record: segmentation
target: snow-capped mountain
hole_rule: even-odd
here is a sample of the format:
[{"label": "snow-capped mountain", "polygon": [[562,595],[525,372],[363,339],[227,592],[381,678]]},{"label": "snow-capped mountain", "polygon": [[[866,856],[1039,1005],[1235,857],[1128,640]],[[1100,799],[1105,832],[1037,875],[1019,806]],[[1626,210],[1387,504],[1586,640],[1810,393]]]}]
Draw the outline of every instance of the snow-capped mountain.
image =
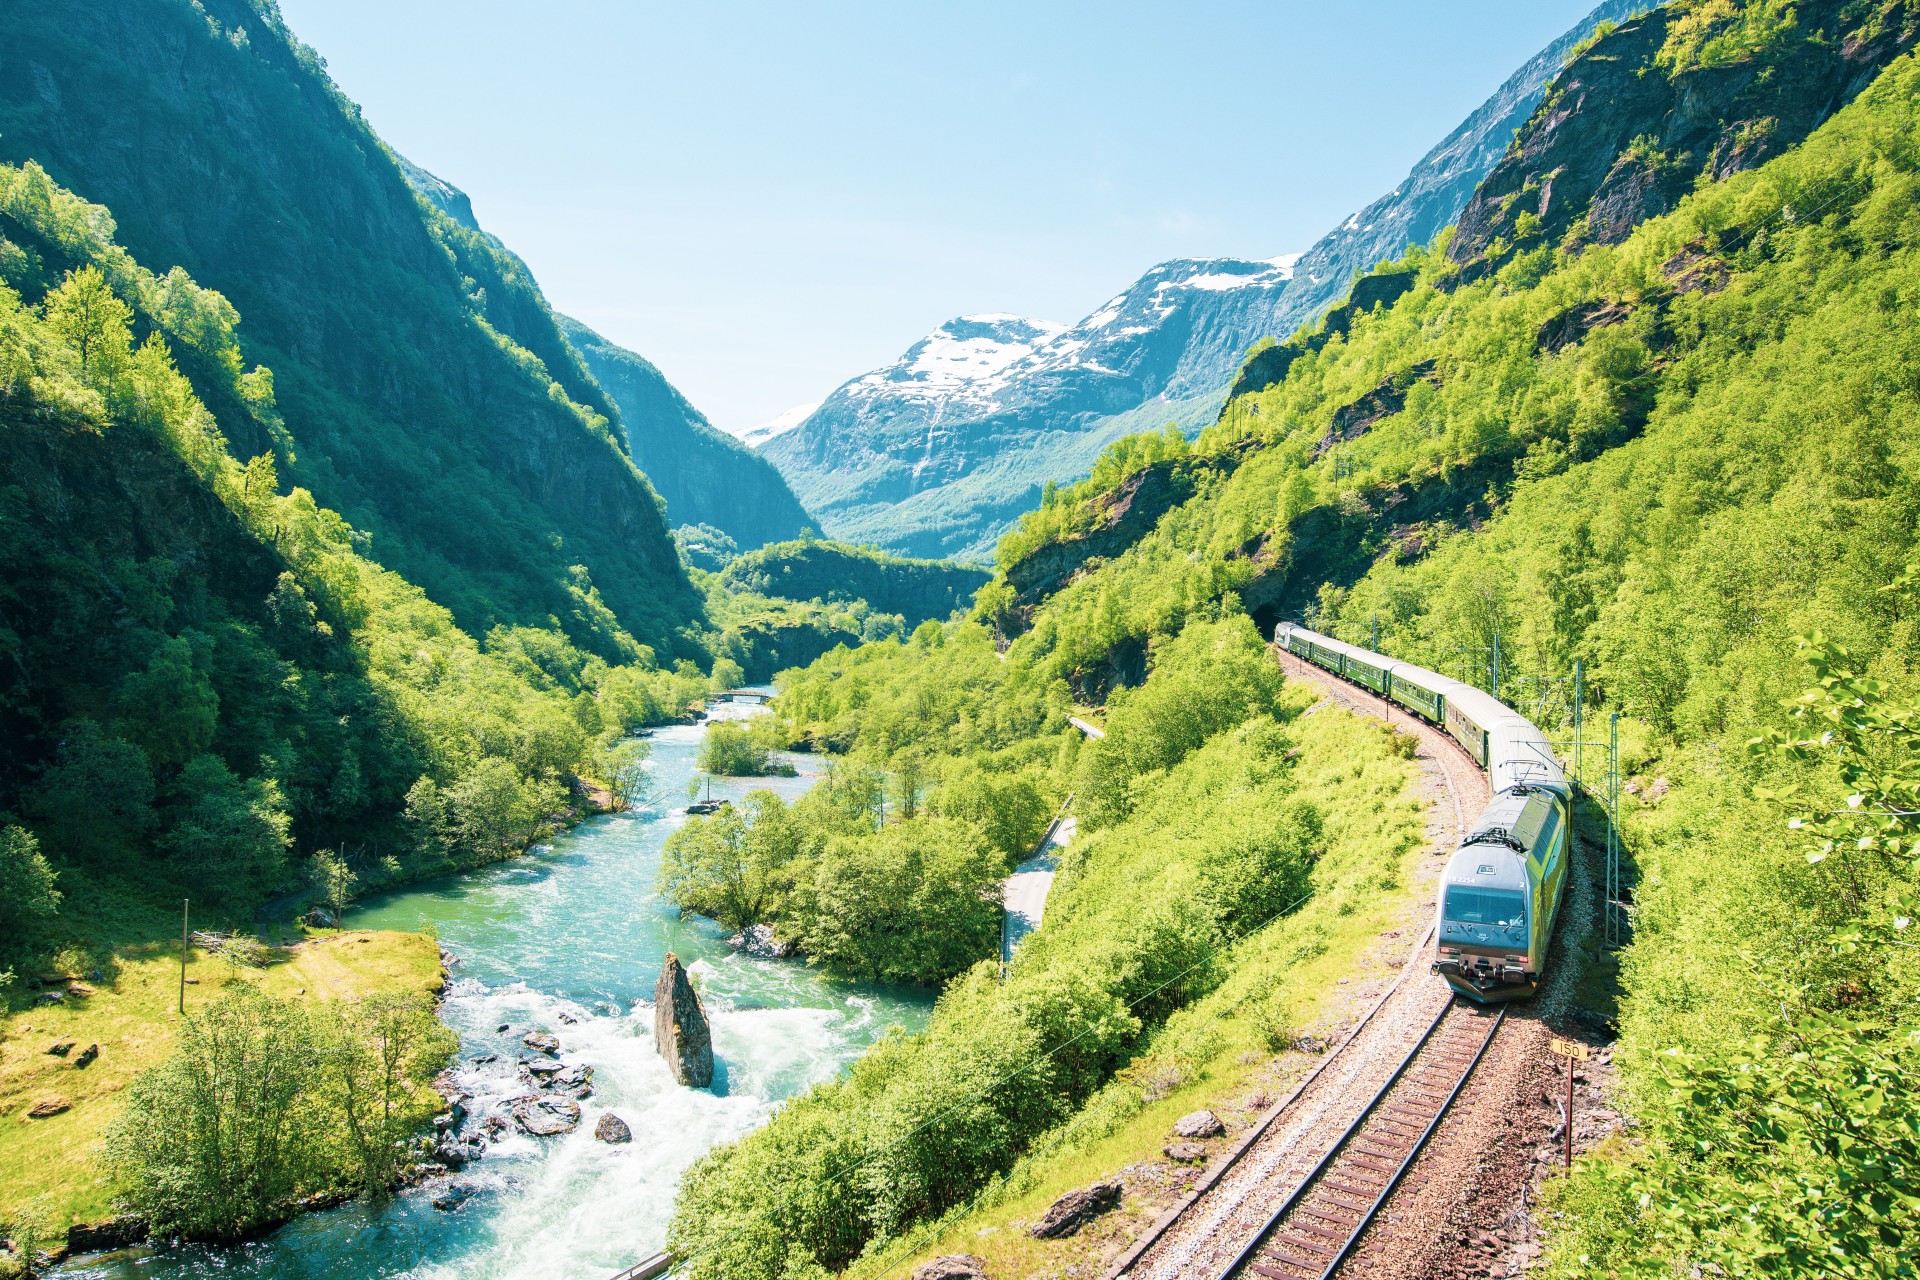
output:
[{"label": "snow-capped mountain", "polygon": [[1176,424],[1193,431],[1214,417],[1248,347],[1263,337],[1285,337],[1345,296],[1354,277],[1450,225],[1533,109],[1572,48],[1603,21],[1620,21],[1649,6],[1646,0],[1608,0],[1527,63],[1416,166],[1393,191],[1348,218],[1304,254],[1268,259],[1190,259],[1161,263],[1071,328],[999,313],[961,317],[934,330],[891,365],[845,382],[800,424],[760,446],[832,536],[874,543],[903,554],[988,559],[1000,532],[1038,501],[1044,483],[1083,477],[1106,444],[1128,433]]},{"label": "snow-capped mountain", "polygon": [[[1094,454],[1112,435],[1088,429],[1144,406],[1160,406],[1169,418],[1192,417],[1191,399],[1216,396],[1235,373],[1248,345],[1271,331],[1297,254],[1267,260],[1195,259],[1162,263],[1072,327],[1003,313],[959,317],[927,334],[890,365],[853,379],[836,390],[803,424],[761,447],[822,519],[828,532],[916,554],[941,555],[983,551],[1048,478],[1068,478],[1084,465],[1073,446],[1096,442]],[[985,463],[1041,439],[1071,453],[1015,485],[1012,504],[982,492],[977,510],[950,510],[946,501],[923,504],[924,520],[899,506],[971,476]]]},{"label": "snow-capped mountain", "polygon": [[772,439],[798,427],[819,408],[821,402],[815,401],[786,409],[773,418],[746,428],[729,428],[730,433],[750,448],[757,448]]}]

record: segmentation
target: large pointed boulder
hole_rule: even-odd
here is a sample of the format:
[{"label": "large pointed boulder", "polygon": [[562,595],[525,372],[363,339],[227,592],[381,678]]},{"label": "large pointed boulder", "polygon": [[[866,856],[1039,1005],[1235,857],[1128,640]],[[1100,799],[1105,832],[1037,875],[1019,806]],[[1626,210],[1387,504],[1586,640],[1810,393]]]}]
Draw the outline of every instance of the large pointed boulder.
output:
[{"label": "large pointed boulder", "polygon": [[712,1084],[714,1069],[710,1027],[698,995],[677,957],[669,951],[654,992],[654,1029],[658,1050],[671,1067],[679,1083],[696,1088],[706,1088]]}]

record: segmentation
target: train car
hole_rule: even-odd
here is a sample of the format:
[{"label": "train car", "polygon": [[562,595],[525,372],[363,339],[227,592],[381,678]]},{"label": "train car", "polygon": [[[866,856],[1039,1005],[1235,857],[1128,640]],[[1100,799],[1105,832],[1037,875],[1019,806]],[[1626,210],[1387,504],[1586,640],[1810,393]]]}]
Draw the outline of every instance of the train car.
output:
[{"label": "train car", "polygon": [[1326,637],[1291,623],[1276,628],[1275,644],[1335,671],[1318,653],[1339,664],[1336,672],[1388,698],[1448,732],[1487,773],[1492,799],[1448,862],[1436,899],[1434,968],[1460,994],[1483,1003],[1533,995],[1541,979],[1567,875],[1571,787],[1544,734],[1523,716],[1477,687]]}]

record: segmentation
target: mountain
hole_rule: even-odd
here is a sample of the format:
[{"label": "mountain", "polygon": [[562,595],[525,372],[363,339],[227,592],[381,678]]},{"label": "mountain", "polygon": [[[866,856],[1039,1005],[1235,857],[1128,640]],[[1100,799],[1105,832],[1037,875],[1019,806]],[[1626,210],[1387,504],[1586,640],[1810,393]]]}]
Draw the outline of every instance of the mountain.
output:
[{"label": "mountain", "polygon": [[[1363,972],[1377,931],[1322,928],[1349,896],[1407,891],[1392,835],[1362,835],[1364,881],[1336,878],[1355,814],[1383,814],[1390,790],[1347,802],[1309,790],[1314,775],[1373,773],[1379,720],[1281,712],[1231,699],[1272,672],[1263,644],[1282,617],[1490,687],[1543,727],[1582,784],[1553,954],[1540,998],[1568,1035],[1609,1055],[1614,1079],[1573,1137],[1580,1151],[1534,1224],[1542,1276],[1895,1274],[1920,1230],[1915,952],[1920,736],[1920,325],[1920,54],[1920,7],[1905,0],[1673,1],[1656,21],[1612,30],[1568,68],[1472,203],[1514,217],[1463,262],[1442,241],[1405,253],[1342,319],[1344,339],[1309,346],[1196,439],[1137,439],[1020,526],[1080,559],[1075,572],[982,588],[976,617],[917,643],[834,655],[782,681],[787,703],[882,768],[1030,770],[1074,798],[1073,872],[1055,883],[1042,946],[948,988],[927,1026],[689,1170],[668,1238],[715,1275],[757,1280],[884,1255],[903,1275],[929,1255],[964,1246],[995,1276],[1027,1268],[1033,1207],[1163,1155],[1164,1120],[1228,1091],[1203,1084],[1147,1113],[1139,1078],[1178,1060],[1192,1081],[1272,1051],[1258,1025],[1223,1030],[1256,999],[1287,997],[1301,938]],[[1005,1081],[1033,1043],[1104,1037],[1072,1066],[971,1095],[969,1126],[931,1122],[971,1080]],[[1407,1233],[1394,1261],[1426,1275],[1501,1272],[1477,1240]],[[1058,749],[1060,713],[1013,710],[1062,681],[1107,707],[1102,741]],[[833,1151],[887,1150],[891,1171],[798,1212],[786,1188],[829,1176]],[[1670,204],[1609,199],[1605,180],[1661,155],[1690,188]],[[1763,137],[1754,119],[1805,132],[1753,166],[1717,176],[1712,139]],[[1171,998],[1099,956],[1184,972],[1167,935],[1221,967]],[[1512,1202],[1514,1180],[1466,1173],[1446,1193],[1463,1218]],[[1286,848],[1305,809],[1312,871],[1283,892],[1263,851]],[[1098,994],[1041,1023],[1021,1018],[1070,973]],[[1494,1087],[1478,1105],[1504,1120],[1540,1099],[1520,1083]],[[1275,895],[1236,920],[1228,875]],[[1575,672],[1583,682],[1584,750],[1572,746]],[[1173,892],[1195,905],[1190,925],[1159,909]],[[1333,722],[1356,734],[1316,762]],[[1239,650],[1246,676],[1208,663]]]},{"label": "mountain", "polygon": [[[718,430],[647,359],[612,342],[571,317],[554,316],[590,374],[614,404],[628,452],[667,504],[669,522],[676,526],[702,524],[724,530],[739,546],[748,548],[795,536],[814,523],[775,468],[743,443]],[[521,261],[479,225],[466,192],[397,154],[395,159],[414,191],[462,227],[480,235],[499,252]]]},{"label": "mountain", "polygon": [[1346,220],[1305,253],[1264,260],[1222,259],[1181,260],[1160,264],[1071,329],[1010,316],[962,317],[930,333],[892,365],[844,383],[802,425],[761,445],[833,537],[872,542],[904,554],[985,559],[1011,521],[1037,504],[1046,481],[1067,482],[1087,474],[1103,447],[1126,434],[1174,423],[1191,432],[1214,418],[1249,347],[1263,338],[1286,336],[1342,296],[1356,275],[1426,240],[1453,221],[1575,46],[1599,27],[1647,6],[1634,0],[1608,0],[1521,68],[1415,167],[1396,189]]},{"label": "mountain", "polygon": [[705,524],[727,532],[743,550],[794,537],[815,523],[776,468],[742,442],[717,429],[648,360],[608,340],[575,320],[560,316],[562,330],[583,358],[590,373],[617,406],[631,456],[666,502],[669,521],[674,525]]},{"label": "mountain", "polygon": [[[1915,39],[1910,5],[1897,1],[1880,5],[1877,20],[1851,29],[1846,9],[1818,2],[1792,14],[1785,26],[1811,37],[1754,45],[1755,56],[1743,56],[1742,41],[1758,41],[1758,31],[1700,43],[1689,40],[1690,15],[1663,8],[1632,21],[1574,60],[1461,214],[1447,253],[1468,279],[1487,274],[1524,246],[1618,244],[1643,220],[1667,212],[1701,183],[1721,180],[1787,151],[1853,98]],[[1668,74],[1645,74],[1650,65]]]},{"label": "mountain", "polygon": [[756,449],[778,436],[798,427],[820,407],[820,401],[790,407],[773,418],[738,433],[738,438],[747,446]]},{"label": "mountain", "polygon": [[288,32],[269,0],[127,0],[117,5],[11,5],[0,11],[0,160],[39,162],[58,183],[112,210],[121,240],[139,260],[182,269],[238,308],[241,359],[270,368],[287,436],[277,441],[217,396],[208,405],[242,456],[274,451],[282,474],[361,529],[369,555],[423,587],[476,635],[498,624],[560,625],[574,641],[612,661],[635,654],[637,643],[693,657],[698,647],[686,632],[703,605],[681,570],[661,503],[612,424],[619,415],[569,344],[524,265],[487,237],[415,196],[398,161],[327,78],[322,61]]}]

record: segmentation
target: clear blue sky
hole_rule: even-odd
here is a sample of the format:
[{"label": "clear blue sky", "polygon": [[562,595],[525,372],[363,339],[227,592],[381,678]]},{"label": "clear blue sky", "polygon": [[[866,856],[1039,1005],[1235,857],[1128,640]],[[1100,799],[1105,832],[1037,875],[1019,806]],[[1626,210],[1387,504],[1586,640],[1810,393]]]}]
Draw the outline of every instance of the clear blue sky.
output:
[{"label": "clear blue sky", "polygon": [[1347,214],[1384,192],[1525,59],[1573,24],[1596,0],[1083,3],[1077,0],[777,4],[582,0],[281,0],[284,15],[393,147],[470,194],[480,221],[528,261],[553,304],[651,359],[720,426],[740,430],[894,358],[925,331],[960,313],[1004,310],[1071,323],[1157,262],[1178,255],[1264,257],[1304,249]]}]

